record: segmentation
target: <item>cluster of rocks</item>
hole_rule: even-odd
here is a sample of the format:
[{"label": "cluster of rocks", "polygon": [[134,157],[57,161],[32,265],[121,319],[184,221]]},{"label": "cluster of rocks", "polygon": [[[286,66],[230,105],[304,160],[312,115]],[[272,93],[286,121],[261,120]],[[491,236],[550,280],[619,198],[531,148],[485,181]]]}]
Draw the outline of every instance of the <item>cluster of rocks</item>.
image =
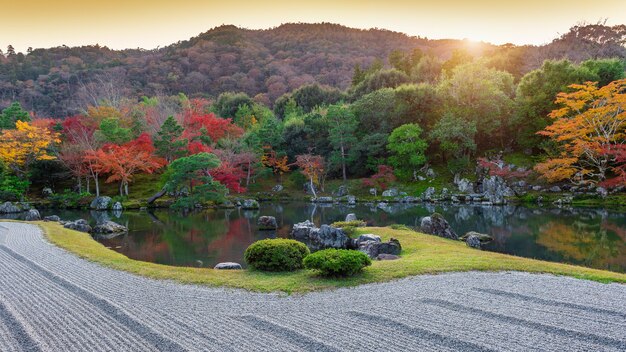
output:
[{"label": "cluster of rocks", "polygon": [[364,234],[355,239],[350,238],[341,228],[335,228],[328,225],[322,225],[318,229],[311,221],[307,221],[300,223],[294,225],[291,233],[291,237],[304,243],[308,246],[311,251],[316,251],[329,248],[344,249],[352,249],[359,250],[367,254],[370,258],[374,259],[385,260],[396,259],[401,251],[401,245],[395,238],[387,242],[382,242],[379,236],[371,234]]},{"label": "cluster of rocks", "polygon": [[260,216],[257,221],[257,223],[259,230],[274,230],[278,227],[276,218],[272,216]]},{"label": "cluster of rocks", "polygon": [[221,208],[230,209],[234,208],[239,207],[244,210],[256,210],[260,208],[259,202],[257,200],[253,199],[241,199],[239,200],[235,200],[235,202],[229,201],[231,200],[226,200],[218,205]]},{"label": "cluster of rocks", "polygon": [[468,232],[462,236],[458,236],[443,216],[437,213],[434,213],[429,216],[425,217],[421,220],[420,229],[421,232],[449,239],[463,241],[470,247],[480,249],[482,245],[493,240],[491,236],[473,231]]}]

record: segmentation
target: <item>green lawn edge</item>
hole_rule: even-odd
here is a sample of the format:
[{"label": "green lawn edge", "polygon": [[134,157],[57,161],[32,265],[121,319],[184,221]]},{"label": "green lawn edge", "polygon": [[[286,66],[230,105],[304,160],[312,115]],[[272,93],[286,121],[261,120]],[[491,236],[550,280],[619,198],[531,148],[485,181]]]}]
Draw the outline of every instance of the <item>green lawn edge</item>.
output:
[{"label": "green lawn edge", "polygon": [[626,274],[566,264],[549,262],[478,250],[467,247],[463,242],[445,239],[408,230],[396,230],[389,228],[377,228],[371,227],[358,229],[358,233],[375,233],[385,241],[392,237],[398,239],[403,247],[401,259],[392,261],[376,261],[361,274],[348,278],[323,278],[308,270],[283,273],[270,273],[251,270],[216,270],[208,268],[198,268],[176,267],[134,260],[107,248],[91,238],[89,234],[63,228],[60,224],[49,222],[34,222],[41,227],[47,239],[52,243],[80,257],[104,266],[150,278],[175,281],[180,283],[243,289],[256,292],[269,292],[302,293],[344,287],[351,287],[363,284],[385,282],[423,274],[434,274],[450,272],[479,271],[516,271],[560,275],[606,283],[626,283]]}]

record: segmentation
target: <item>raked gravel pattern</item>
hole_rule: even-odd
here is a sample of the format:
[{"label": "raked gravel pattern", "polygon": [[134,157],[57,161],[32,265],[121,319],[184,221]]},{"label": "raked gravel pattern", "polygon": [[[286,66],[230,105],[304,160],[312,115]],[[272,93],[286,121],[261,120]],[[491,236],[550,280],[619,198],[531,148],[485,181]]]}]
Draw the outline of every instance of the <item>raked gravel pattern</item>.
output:
[{"label": "raked gravel pattern", "polygon": [[262,294],[223,288],[209,288],[148,279],[103,267],[79,258],[47,242],[37,226],[21,223],[0,222],[0,351],[362,351],[626,351],[626,285],[598,283],[570,278],[522,273],[460,273],[418,276],[393,282],[302,295]]}]

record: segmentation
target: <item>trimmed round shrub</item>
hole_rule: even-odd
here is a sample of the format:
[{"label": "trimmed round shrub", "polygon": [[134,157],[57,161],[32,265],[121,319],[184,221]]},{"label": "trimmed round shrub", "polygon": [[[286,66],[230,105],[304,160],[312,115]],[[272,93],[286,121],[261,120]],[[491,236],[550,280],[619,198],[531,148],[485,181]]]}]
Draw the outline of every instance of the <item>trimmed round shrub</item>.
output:
[{"label": "trimmed round shrub", "polygon": [[371,259],[364,253],[356,250],[336,249],[326,249],[315,252],[304,259],[304,266],[308,269],[318,270],[322,276],[350,276],[360,272],[365,267],[371,265]]},{"label": "trimmed round shrub", "polygon": [[245,250],[244,258],[247,264],[256,269],[267,271],[294,271],[303,267],[303,258],[307,256],[310,252],[307,246],[303,243],[295,240],[285,239],[265,239],[253,243]]}]

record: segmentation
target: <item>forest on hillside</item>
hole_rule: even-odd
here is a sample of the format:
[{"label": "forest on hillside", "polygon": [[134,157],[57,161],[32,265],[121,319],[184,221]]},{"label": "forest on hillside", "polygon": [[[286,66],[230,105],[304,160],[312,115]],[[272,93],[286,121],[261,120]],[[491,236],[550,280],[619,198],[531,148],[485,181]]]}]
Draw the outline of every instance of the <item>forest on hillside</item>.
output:
[{"label": "forest on hillside", "polygon": [[[379,30],[360,31],[334,25],[285,25],[269,31],[248,31],[225,26],[184,42],[151,52],[136,51],[118,52],[92,47],[89,56],[85,48],[36,50],[25,56],[11,53],[3,59],[2,74],[36,74],[36,65],[25,71],[26,63],[47,62],[55,76],[64,77],[67,99],[54,93],[61,85],[49,85],[50,92],[37,92],[43,86],[31,83],[28,91],[46,98],[23,99],[24,90],[12,98],[4,88],[4,99],[10,102],[0,115],[0,200],[23,199],[33,185],[61,192],[64,186],[71,193],[100,193],[101,182],[117,184],[120,197],[132,196],[132,184],[140,174],[160,174],[164,192],[178,196],[182,206],[193,207],[226,193],[244,193],[259,177],[299,185],[308,184],[309,191],[323,190],[326,179],[362,178],[362,186],[383,190],[394,182],[419,182],[428,165],[441,165],[448,178],[472,177],[477,165],[505,181],[532,179],[536,182],[623,189],[626,184],[626,96],[624,28],[595,25],[577,27],[545,47],[480,46],[481,54],[458,47],[462,42],[432,41]],[[208,75],[218,66],[218,74],[250,87],[229,86],[225,93],[206,76],[198,86],[186,81],[190,74],[173,74],[185,61],[190,68],[223,50],[236,50],[239,54],[201,70]],[[503,155],[524,155],[533,165],[512,165],[503,161]],[[75,50],[74,65],[51,54]],[[271,94],[271,76],[283,80],[284,87]],[[59,109],[63,116],[44,115],[41,109]],[[302,56],[294,59],[294,52],[311,53],[310,62]],[[312,42],[308,28],[317,29],[317,40]],[[260,76],[268,79],[256,81],[250,72],[256,69]],[[5,87],[24,81],[0,80]],[[542,55],[557,58],[533,64]],[[335,54],[335,65],[326,61]],[[207,57],[195,60],[191,53]],[[336,81],[324,81],[327,74]],[[265,40],[267,45],[251,45]],[[348,50],[340,50],[341,40]],[[111,72],[124,72],[119,78]]]},{"label": "forest on hillside", "polygon": [[[304,85],[316,83],[343,90],[350,87],[355,66],[369,67],[377,60],[387,58],[395,50],[409,54],[415,49],[433,59],[435,65],[450,59],[455,51],[461,50],[475,58],[483,58],[488,66],[511,73],[516,81],[531,70],[539,68],[546,59],[567,59],[577,64],[588,59],[611,58],[626,58],[626,50],[623,45],[626,34],[626,26],[607,26],[602,23],[576,26],[550,43],[542,46],[495,45],[457,40],[431,40],[380,29],[360,30],[333,24],[317,24],[286,24],[267,30],[250,30],[229,26],[217,27],[188,40],[152,50],[138,49],[117,51],[96,45],[70,48],[65,46],[47,49],[28,49],[28,53],[17,53],[10,45],[0,58],[0,108],[4,108],[17,100],[26,109],[41,117],[63,117],[85,112],[88,105],[98,105],[103,99],[115,105],[123,98],[139,99],[143,96],[169,96],[183,93],[189,97],[214,99],[222,92],[243,92],[258,102],[270,106],[280,97]],[[421,72],[406,72],[412,81],[423,81],[430,78],[421,76]]]}]

